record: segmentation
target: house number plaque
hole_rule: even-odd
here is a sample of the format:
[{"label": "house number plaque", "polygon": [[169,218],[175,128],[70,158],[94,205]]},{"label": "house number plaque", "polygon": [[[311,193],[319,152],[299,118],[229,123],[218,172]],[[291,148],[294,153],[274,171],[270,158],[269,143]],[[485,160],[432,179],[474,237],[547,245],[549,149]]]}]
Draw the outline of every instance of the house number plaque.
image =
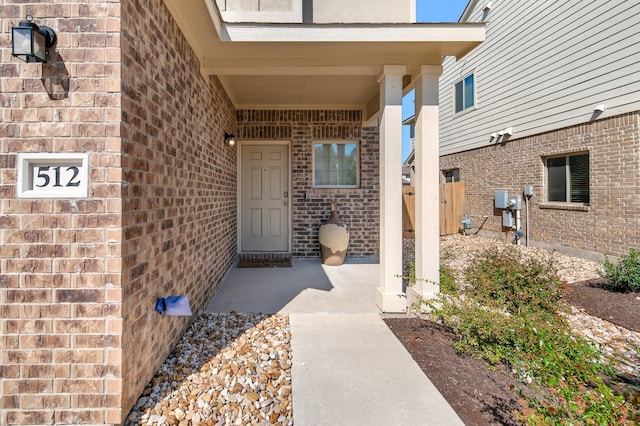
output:
[{"label": "house number plaque", "polygon": [[17,170],[18,174],[17,197],[22,198],[86,198],[88,194],[88,154],[84,153],[24,153],[18,155]]}]

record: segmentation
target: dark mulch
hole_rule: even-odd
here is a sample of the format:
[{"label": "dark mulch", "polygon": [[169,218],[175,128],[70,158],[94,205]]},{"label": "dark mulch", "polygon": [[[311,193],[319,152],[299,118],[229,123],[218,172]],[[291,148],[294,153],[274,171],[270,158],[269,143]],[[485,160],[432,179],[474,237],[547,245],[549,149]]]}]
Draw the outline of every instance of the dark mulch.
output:
[{"label": "dark mulch", "polygon": [[640,293],[617,293],[600,288],[604,280],[600,278],[571,284],[567,297],[568,303],[578,308],[583,309],[589,314],[601,318],[630,330],[640,332]]},{"label": "dark mulch", "polygon": [[[451,405],[466,425],[517,425],[513,413],[520,409],[515,389],[522,389],[522,385],[506,369],[489,370],[483,362],[467,357],[458,355],[452,347],[453,335],[442,327],[428,321],[415,318],[394,318],[384,320],[436,387]],[[613,293],[594,286],[594,281],[571,284],[571,290],[567,298],[568,302],[592,315],[599,317],[633,330],[640,331],[640,293]]]},{"label": "dark mulch", "polygon": [[513,418],[513,411],[519,409],[516,394],[512,389],[521,385],[503,368],[489,371],[483,362],[472,358],[458,355],[451,345],[453,337],[446,329],[432,322],[415,318],[391,318],[384,321],[403,344],[431,381],[445,398],[467,426],[480,425],[519,425]]}]

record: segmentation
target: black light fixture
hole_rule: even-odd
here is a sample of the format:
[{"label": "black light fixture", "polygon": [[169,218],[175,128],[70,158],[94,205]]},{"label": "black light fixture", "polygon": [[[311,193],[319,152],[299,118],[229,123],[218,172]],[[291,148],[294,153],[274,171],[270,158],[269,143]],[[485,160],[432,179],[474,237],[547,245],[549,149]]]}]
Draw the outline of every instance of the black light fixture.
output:
[{"label": "black light fixture", "polygon": [[225,132],[224,134],[224,138],[225,144],[232,147],[235,146],[236,142],[235,135]]},{"label": "black light fixture", "polygon": [[17,27],[12,27],[12,56],[16,57],[28,63],[37,62],[47,63],[47,49],[53,47],[57,41],[57,36],[52,28],[45,26],[39,26],[34,23],[32,15],[27,15],[26,19],[21,21]]}]

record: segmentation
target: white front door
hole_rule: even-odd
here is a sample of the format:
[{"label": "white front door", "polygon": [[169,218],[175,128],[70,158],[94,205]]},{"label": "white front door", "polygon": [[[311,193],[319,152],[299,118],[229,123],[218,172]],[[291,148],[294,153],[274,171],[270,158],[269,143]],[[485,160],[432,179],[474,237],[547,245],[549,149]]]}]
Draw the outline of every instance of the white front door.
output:
[{"label": "white front door", "polygon": [[288,187],[288,147],[284,145],[241,145],[241,196],[240,217],[241,223],[241,251],[246,252],[260,251],[265,252],[279,252],[288,251],[289,230],[288,205],[289,200]]}]

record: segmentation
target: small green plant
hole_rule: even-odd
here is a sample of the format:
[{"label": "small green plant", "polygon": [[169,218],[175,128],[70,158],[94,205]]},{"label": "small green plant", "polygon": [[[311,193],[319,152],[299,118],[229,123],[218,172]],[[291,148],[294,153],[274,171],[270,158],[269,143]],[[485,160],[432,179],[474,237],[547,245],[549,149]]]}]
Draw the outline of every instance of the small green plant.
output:
[{"label": "small green plant", "polygon": [[458,352],[482,359],[492,366],[503,364],[515,372],[520,379],[534,390],[526,395],[522,395],[522,410],[517,416],[518,420],[531,425],[630,425],[640,423],[640,412],[635,402],[616,392],[609,384],[615,382],[615,375],[596,347],[586,339],[573,335],[562,315],[564,306],[563,298],[567,290],[550,261],[541,262],[521,257],[511,250],[495,250],[482,253],[465,272],[465,287],[454,287],[453,291],[441,294],[439,298],[421,302],[428,306],[433,318],[451,329],[457,337],[454,346]]},{"label": "small green plant", "polygon": [[605,281],[603,287],[609,290],[619,292],[640,292],[640,251],[631,248],[628,254],[621,257],[618,263],[614,265],[607,257],[603,263],[604,275]]},{"label": "small green plant", "polygon": [[[439,269],[440,291],[446,294],[452,294],[458,291],[459,288],[451,269],[448,266],[441,264]],[[423,279],[417,279],[415,271],[415,262],[409,262],[406,268],[406,272],[402,277],[402,279],[407,281],[411,286],[417,282]]]},{"label": "small green plant", "polygon": [[451,268],[445,265],[441,264],[439,272],[440,283],[440,292],[447,294],[454,294],[458,292],[460,288],[456,281]]}]

